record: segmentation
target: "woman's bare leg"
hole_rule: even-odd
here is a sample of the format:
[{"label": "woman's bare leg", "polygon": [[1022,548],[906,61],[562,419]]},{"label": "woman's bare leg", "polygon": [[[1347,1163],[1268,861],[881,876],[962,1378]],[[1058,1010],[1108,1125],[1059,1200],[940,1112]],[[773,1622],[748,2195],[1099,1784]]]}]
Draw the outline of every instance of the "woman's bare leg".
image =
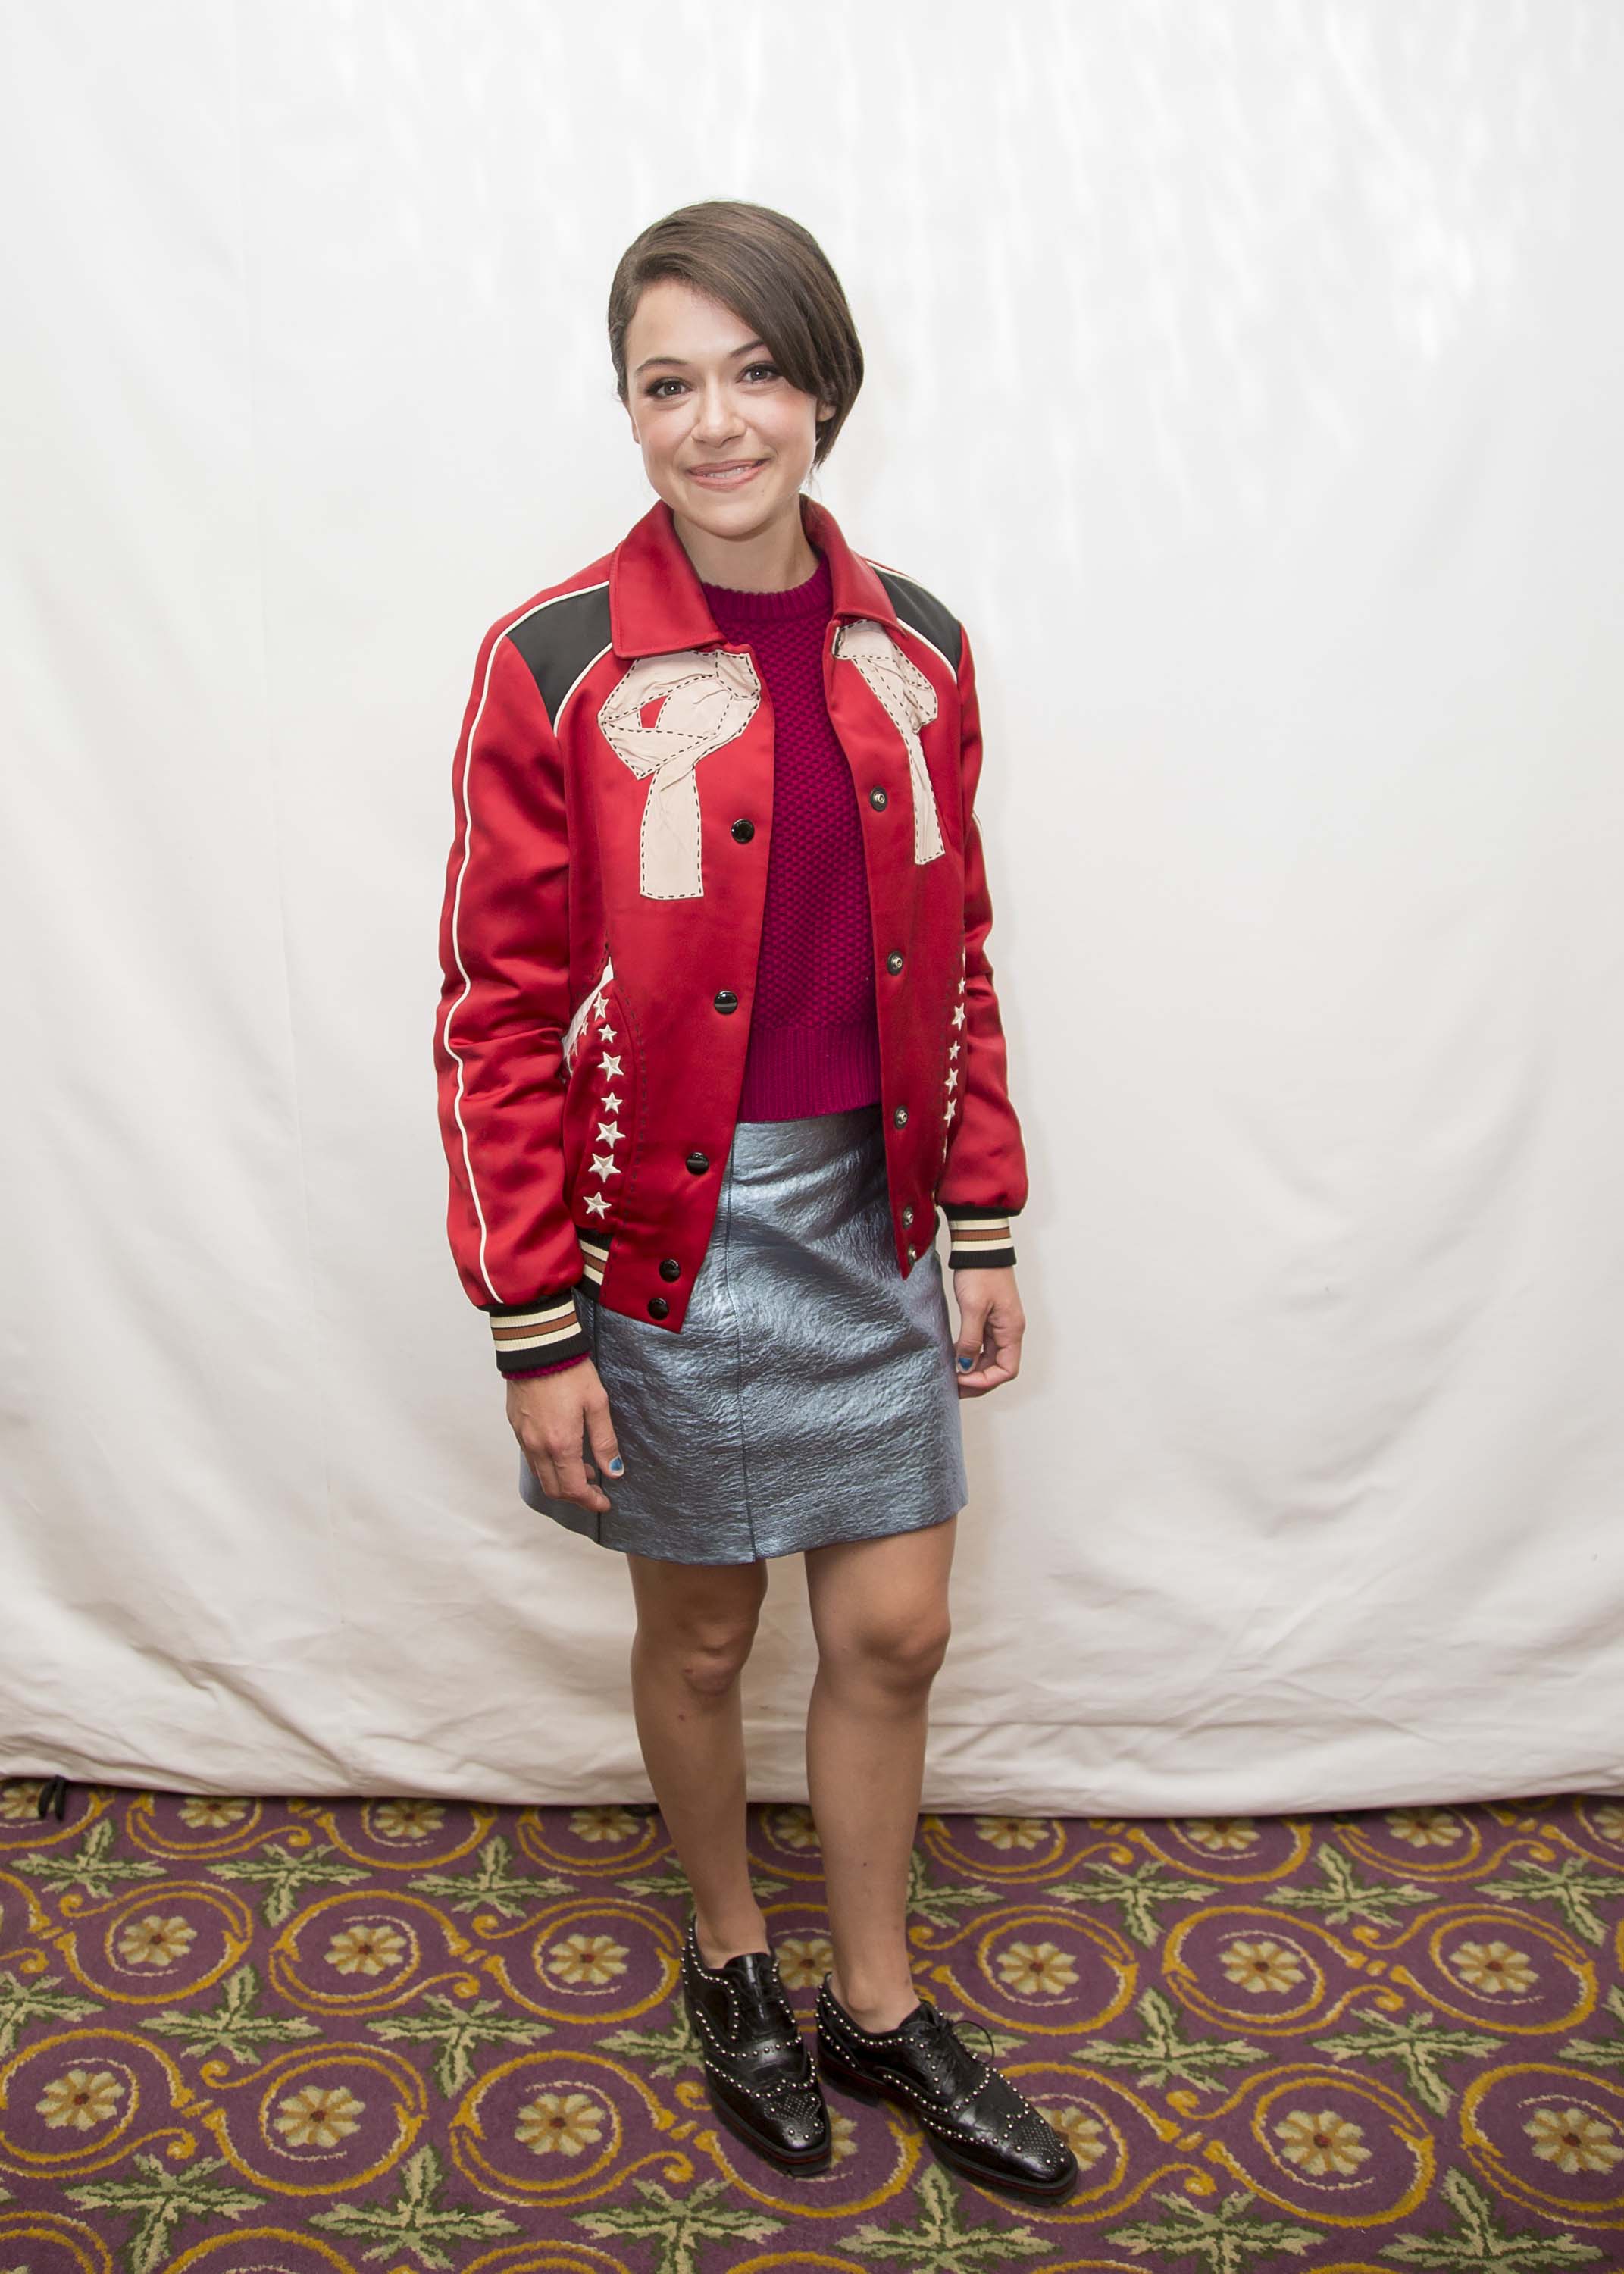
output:
[{"label": "woman's bare leg", "polygon": [[875,2031],[893,2028],[918,2002],[906,1935],[906,1892],[920,1808],[930,1688],[951,1635],[947,1586],[957,1530],[957,1517],[932,1526],[875,1540],[833,1544],[805,1553],[810,1608],[820,1654],[807,1723],[807,1770],[811,1806],[822,1849],[834,1963],[831,1970],[833,1992],[861,2027]]},{"label": "woman's bare leg", "polygon": [[642,1753],[664,1820],[694,1893],[696,1935],[703,1963],[716,1968],[738,1953],[770,1947],[766,1925],[750,1883],[747,1844],[747,1793],[739,1677],[752,1646],[768,1578],[765,1561],[737,1565],[697,1564],[630,1555],[627,1558],[639,1617],[630,1654],[634,1712]]}]

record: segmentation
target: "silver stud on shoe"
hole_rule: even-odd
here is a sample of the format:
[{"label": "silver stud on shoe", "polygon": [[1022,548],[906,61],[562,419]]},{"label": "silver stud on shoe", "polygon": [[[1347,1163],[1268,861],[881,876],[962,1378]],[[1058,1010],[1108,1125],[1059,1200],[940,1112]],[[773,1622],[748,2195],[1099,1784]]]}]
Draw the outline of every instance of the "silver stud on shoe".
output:
[{"label": "silver stud on shoe", "polygon": [[957,2023],[974,2017],[948,2015],[928,1999],[892,2032],[866,2033],[838,2003],[826,1972],[817,1997],[816,2021],[822,2068],[832,2083],[863,2098],[891,2098],[915,2118],[939,2158],[975,2184],[1034,2202],[1057,2202],[1071,2193],[1080,2175],[1071,2145],[999,2069],[978,2059],[958,2035]]},{"label": "silver stud on shoe", "polygon": [[704,1965],[692,1917],[684,1934],[681,1980],[686,2007],[700,2046],[709,2099],[723,2127],[783,2172],[794,2172],[826,2169],[833,2151],[829,2117],[815,2062],[784,1990],[775,1957],[770,1950],[738,1954],[719,1969]]}]

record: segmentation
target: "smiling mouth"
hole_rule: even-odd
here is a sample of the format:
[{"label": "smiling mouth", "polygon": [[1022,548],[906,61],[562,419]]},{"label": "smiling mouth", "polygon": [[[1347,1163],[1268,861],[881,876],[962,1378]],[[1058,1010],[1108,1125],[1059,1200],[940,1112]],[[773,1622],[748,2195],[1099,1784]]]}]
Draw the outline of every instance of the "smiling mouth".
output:
[{"label": "smiling mouth", "polygon": [[755,460],[717,468],[693,468],[688,470],[691,478],[711,486],[719,488],[735,486],[748,479],[765,463],[765,460]]}]

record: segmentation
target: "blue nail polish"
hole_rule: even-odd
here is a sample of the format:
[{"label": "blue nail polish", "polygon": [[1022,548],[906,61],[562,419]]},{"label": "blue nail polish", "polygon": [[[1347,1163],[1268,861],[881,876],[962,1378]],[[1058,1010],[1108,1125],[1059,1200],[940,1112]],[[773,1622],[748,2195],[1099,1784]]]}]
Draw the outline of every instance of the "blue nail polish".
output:
[{"label": "blue nail polish", "polygon": [[611,1473],[619,1474],[622,1472],[624,1465],[621,1457],[617,1456],[608,1464]]},{"label": "blue nail polish", "polygon": [[958,1365],[960,1370],[966,1370],[971,1367],[972,1361],[970,1356],[959,1355],[958,1359]]}]

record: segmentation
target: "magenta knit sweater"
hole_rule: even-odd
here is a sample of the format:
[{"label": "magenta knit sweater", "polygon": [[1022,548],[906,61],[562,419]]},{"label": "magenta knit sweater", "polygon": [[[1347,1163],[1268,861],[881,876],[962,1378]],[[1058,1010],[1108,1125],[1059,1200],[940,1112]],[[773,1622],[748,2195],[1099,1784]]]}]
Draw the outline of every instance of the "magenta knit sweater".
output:
[{"label": "magenta knit sweater", "polygon": [[[849,765],[827,717],[822,659],[833,600],[828,561],[820,553],[815,574],[793,589],[754,592],[706,583],[702,586],[718,629],[728,641],[750,644],[765,686],[774,722],[773,809],[759,957],[738,1120],[771,1121],[846,1110],[879,1100],[881,1087],[870,915],[858,807]],[[519,1371],[508,1379],[564,1369],[580,1358]]]}]

